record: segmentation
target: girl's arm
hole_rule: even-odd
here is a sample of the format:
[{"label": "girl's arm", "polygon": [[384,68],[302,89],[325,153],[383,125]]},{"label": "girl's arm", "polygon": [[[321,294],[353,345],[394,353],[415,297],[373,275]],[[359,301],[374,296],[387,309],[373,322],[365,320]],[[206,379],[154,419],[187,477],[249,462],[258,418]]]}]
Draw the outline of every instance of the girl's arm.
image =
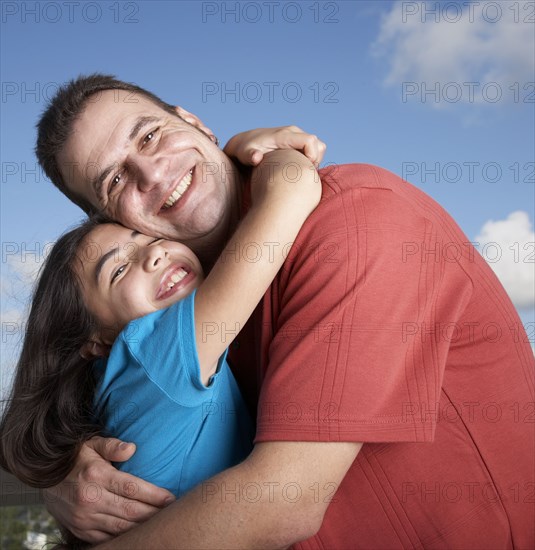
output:
[{"label": "girl's arm", "polygon": [[235,135],[228,141],[223,150],[227,155],[236,159],[242,164],[257,166],[262,160],[264,155],[270,152],[281,149],[294,149],[300,151],[317,167],[323,158],[327,146],[316,136],[305,132],[295,125],[271,128],[262,128],[246,131]]},{"label": "girl's arm", "polygon": [[253,170],[251,185],[252,206],[227,244],[213,268],[198,290],[195,300],[196,339],[201,371],[201,379],[205,385],[215,372],[220,357],[250,316],[280,269],[292,243],[306,219],[318,204],[321,197],[321,182],[312,162],[300,153],[291,149],[266,153],[264,162]]}]

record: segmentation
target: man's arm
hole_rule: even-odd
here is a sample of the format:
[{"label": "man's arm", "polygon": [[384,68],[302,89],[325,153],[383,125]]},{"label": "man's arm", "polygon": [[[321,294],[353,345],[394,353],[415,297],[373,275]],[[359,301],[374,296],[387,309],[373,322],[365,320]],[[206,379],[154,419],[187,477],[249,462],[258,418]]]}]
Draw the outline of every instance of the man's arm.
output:
[{"label": "man's arm", "polygon": [[149,520],[110,542],[98,547],[102,549],[213,548],[282,548],[314,535],[319,529],[330,500],[337,498],[332,489],[338,487],[360,450],[362,443],[342,442],[267,442],[257,444],[249,457],[242,463],[217,475],[196,488]]}]

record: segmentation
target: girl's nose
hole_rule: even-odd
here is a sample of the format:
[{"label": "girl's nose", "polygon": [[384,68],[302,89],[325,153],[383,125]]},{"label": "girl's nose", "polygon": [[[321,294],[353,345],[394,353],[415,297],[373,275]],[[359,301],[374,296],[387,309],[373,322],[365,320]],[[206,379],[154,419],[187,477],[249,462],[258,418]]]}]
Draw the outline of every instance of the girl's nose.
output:
[{"label": "girl's nose", "polygon": [[159,244],[154,244],[146,247],[143,262],[143,266],[145,270],[149,271],[153,271],[161,267],[163,261],[164,263],[168,256],[168,251],[163,247]]}]

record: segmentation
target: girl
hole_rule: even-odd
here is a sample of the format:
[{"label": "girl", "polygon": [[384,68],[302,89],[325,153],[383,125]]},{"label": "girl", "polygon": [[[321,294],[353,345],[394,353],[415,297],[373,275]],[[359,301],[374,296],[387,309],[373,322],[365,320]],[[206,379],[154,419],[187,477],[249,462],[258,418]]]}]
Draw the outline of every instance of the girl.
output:
[{"label": "girl", "polygon": [[[201,266],[194,253],[182,244],[149,237],[112,223],[92,219],[60,238],[49,255],[36,288],[10,402],[2,420],[0,464],[30,486],[49,487],[63,480],[72,467],[80,445],[91,436],[103,432],[139,445],[133,459],[119,466],[179,495],[206,478],[242,460],[251,448],[251,426],[238,390],[225,360],[226,348],[253,311],[283,263],[288,243],[293,241],[306,218],[319,202],[322,186],[311,162],[295,151],[277,151],[268,155],[273,170],[254,168],[251,183],[251,207],[204,282]],[[241,251],[249,244],[258,252],[252,261],[244,261]],[[285,170],[299,171],[300,177],[289,182]]]}]

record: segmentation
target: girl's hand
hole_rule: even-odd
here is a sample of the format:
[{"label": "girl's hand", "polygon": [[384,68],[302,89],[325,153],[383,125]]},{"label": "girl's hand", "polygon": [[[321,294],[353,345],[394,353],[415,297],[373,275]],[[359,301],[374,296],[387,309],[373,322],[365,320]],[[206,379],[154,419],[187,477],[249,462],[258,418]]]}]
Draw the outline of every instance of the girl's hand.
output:
[{"label": "girl's hand", "polygon": [[327,145],[314,135],[306,133],[296,126],[285,126],[276,128],[261,128],[240,133],[232,137],[225,146],[223,150],[228,156],[235,158],[242,164],[256,166],[262,161],[264,154],[281,149],[293,149],[302,152],[317,168],[323,158]]}]

